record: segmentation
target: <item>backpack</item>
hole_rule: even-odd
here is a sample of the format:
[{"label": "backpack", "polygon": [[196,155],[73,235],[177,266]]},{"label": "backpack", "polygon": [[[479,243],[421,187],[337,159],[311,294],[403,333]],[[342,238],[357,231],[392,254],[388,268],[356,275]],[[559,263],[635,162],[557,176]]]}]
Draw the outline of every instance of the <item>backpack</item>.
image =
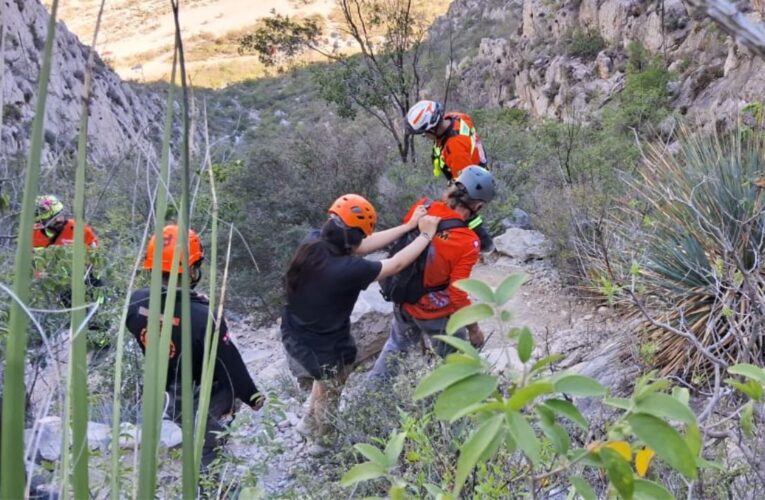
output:
[{"label": "backpack", "polygon": [[[421,297],[430,292],[443,290],[448,287],[448,283],[435,287],[428,288],[424,286],[424,276],[429,244],[415,261],[397,274],[386,278],[380,281],[380,291],[384,300],[398,304],[407,303],[413,304],[418,302]],[[395,255],[419,236],[419,231],[415,229],[405,234],[394,243],[388,254],[389,258]],[[458,227],[468,227],[465,221],[458,219],[443,219],[438,224],[437,233]]]}]

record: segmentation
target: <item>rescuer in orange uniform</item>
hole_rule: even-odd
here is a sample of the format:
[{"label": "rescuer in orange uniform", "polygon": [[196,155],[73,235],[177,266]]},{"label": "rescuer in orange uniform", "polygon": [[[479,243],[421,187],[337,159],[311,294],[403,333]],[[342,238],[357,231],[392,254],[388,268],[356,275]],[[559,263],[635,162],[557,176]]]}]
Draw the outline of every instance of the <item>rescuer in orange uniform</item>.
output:
[{"label": "rescuer in orange uniform", "polygon": [[[43,248],[56,245],[61,246],[71,245],[74,240],[74,232],[75,220],[64,217],[64,204],[54,195],[43,195],[36,198],[35,223],[33,233],[33,248]],[[94,248],[98,246],[98,239],[90,226],[86,224],[84,234],[86,246]]]}]

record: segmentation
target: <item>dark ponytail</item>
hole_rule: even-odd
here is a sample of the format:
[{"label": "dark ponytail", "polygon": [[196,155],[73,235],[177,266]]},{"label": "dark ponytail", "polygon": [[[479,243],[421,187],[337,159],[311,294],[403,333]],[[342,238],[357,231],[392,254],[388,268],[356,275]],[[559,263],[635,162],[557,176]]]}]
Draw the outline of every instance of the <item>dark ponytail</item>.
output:
[{"label": "dark ponytail", "polygon": [[286,284],[288,297],[299,289],[304,281],[311,278],[314,274],[323,269],[330,255],[349,255],[361,242],[364,236],[363,232],[356,228],[347,228],[340,222],[330,217],[323,225],[318,238],[302,242],[289,264],[286,276]]}]

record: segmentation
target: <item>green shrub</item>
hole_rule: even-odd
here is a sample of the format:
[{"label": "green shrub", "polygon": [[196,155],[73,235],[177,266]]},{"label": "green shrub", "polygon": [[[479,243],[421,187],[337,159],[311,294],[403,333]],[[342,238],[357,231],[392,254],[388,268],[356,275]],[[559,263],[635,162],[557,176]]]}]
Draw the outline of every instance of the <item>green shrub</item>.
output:
[{"label": "green shrub", "polygon": [[597,29],[596,28],[577,28],[567,34],[563,39],[565,53],[570,56],[586,59],[594,59],[600,51],[606,47],[606,42]]},{"label": "green shrub", "polygon": [[[764,307],[765,275],[761,257],[765,251],[765,201],[762,194],[765,148],[761,137],[748,134],[743,138],[739,129],[720,136],[684,135],[679,153],[673,155],[660,146],[649,147],[645,162],[631,187],[632,202],[624,205],[609,221],[605,229],[609,242],[607,255],[599,255],[595,264],[600,276],[606,276],[634,295],[622,296],[632,316],[645,319],[640,331],[643,342],[655,345],[654,365],[664,373],[681,373],[689,377],[709,369],[713,361],[726,364],[747,360],[763,360],[760,347]],[[647,320],[641,312],[647,306],[654,318]],[[675,332],[686,332],[697,345]],[[711,349],[705,355],[699,346]]]},{"label": "green shrub", "polygon": [[[432,413],[419,423],[404,418],[402,429],[383,442],[355,444],[354,448],[364,460],[347,471],[340,483],[346,487],[373,480],[371,494],[387,492],[391,499],[418,498],[453,499],[465,497],[504,498],[508,491],[535,497],[565,490],[587,498],[596,498],[595,490],[587,479],[606,476],[595,485],[601,496],[672,498],[671,493],[659,482],[680,475],[692,481],[698,477],[700,466],[708,464],[701,459],[702,440],[697,420],[689,405],[689,390],[671,387],[667,380],[655,380],[651,374],[638,378],[631,398],[604,398],[602,403],[616,410],[604,437],[587,435],[590,424],[570,398],[601,398],[609,392],[593,378],[549,369],[564,357],[555,354],[532,360],[536,340],[528,328],[512,328],[508,333],[521,364],[498,375],[492,372],[474,347],[451,334],[469,324],[495,316],[505,325],[510,315],[503,307],[522,285],[526,277],[512,274],[494,290],[479,280],[462,280],[456,285],[482,300],[451,315],[444,335],[435,337],[456,348],[437,368],[419,382],[413,398],[432,406]],[[450,450],[437,456],[428,452],[429,443],[448,442]],[[659,468],[658,462],[669,469],[647,477],[647,471]],[[437,419],[442,425],[427,431],[428,422]]]}]

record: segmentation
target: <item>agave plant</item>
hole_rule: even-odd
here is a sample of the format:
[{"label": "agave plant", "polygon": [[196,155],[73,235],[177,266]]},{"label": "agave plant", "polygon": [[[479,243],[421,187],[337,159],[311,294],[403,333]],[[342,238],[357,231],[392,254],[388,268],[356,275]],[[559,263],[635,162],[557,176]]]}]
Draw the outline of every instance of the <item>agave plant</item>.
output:
[{"label": "agave plant", "polygon": [[627,307],[628,317],[639,318],[637,330],[640,341],[651,344],[652,362],[663,374],[676,373],[686,376],[707,370],[712,362],[723,364],[758,361],[761,357],[761,334],[765,326],[765,279],[763,261],[765,250],[765,143],[761,137],[736,129],[723,134],[699,135],[683,134],[678,151],[671,152],[661,145],[649,146],[641,172],[630,184],[633,196],[607,224],[614,236],[595,262],[601,289],[606,282]]}]

